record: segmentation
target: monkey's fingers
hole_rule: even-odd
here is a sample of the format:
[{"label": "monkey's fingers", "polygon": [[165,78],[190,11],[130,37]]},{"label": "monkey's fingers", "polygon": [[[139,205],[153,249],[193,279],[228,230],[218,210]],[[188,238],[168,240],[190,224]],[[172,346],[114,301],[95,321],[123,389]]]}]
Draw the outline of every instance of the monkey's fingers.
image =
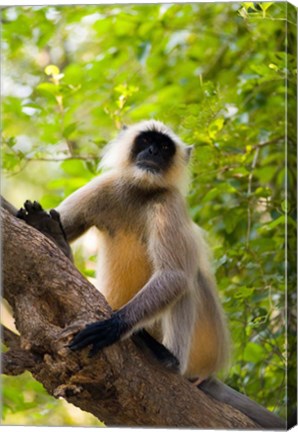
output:
[{"label": "monkey's fingers", "polygon": [[110,330],[110,319],[102,321],[99,321],[89,324],[82,330],[78,333],[75,336],[69,346],[72,349],[79,349],[93,343],[93,339],[99,336],[104,334],[105,332]]},{"label": "monkey's fingers", "polygon": [[26,219],[27,214],[25,209],[23,208],[21,208],[17,211],[16,216],[18,218],[23,220],[27,220]]},{"label": "monkey's fingers", "polygon": [[116,314],[109,319],[102,321],[97,322],[87,325],[85,329],[84,329],[75,336],[72,341],[69,345],[69,348],[73,350],[78,350],[83,348],[89,345],[94,345],[90,352],[90,356],[94,355],[101,349],[105,347],[109,346],[118,341],[125,332],[126,327],[119,317]]},{"label": "monkey's fingers", "polygon": [[26,200],[26,203],[25,201],[24,206],[28,213],[38,212],[43,211],[43,209],[41,205],[36,201],[32,202],[30,200]]},{"label": "monkey's fingers", "polygon": [[60,215],[55,209],[51,209],[49,212],[50,215],[53,221],[57,222],[58,225],[60,230],[63,235],[64,238],[67,242],[67,238],[63,227],[61,221]]},{"label": "monkey's fingers", "polygon": [[99,342],[99,340],[103,340],[103,336],[98,334],[98,332],[88,335],[83,335],[79,332],[75,337],[68,346],[71,350],[79,350],[89,345],[93,345],[96,341]]},{"label": "monkey's fingers", "polygon": [[40,204],[36,201],[32,202],[30,200],[26,200],[25,204],[24,202],[24,207],[20,208],[16,214],[17,218],[21,219],[25,221],[30,225],[34,226],[31,221],[32,221],[32,217],[40,217],[40,215],[46,214]]}]

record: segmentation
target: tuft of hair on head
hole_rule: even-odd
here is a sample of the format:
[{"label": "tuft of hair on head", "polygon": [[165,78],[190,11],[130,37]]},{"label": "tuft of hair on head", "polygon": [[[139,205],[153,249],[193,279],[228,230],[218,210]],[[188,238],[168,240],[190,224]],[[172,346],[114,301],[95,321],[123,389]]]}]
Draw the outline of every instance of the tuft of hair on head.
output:
[{"label": "tuft of hair on head", "polygon": [[[147,188],[154,187],[167,187],[172,186],[176,187],[184,194],[186,193],[188,181],[188,171],[187,167],[193,146],[187,146],[183,142],[170,128],[160,121],[153,120],[145,120],[130,126],[128,126],[121,130],[117,137],[106,146],[103,151],[103,156],[99,167],[104,170],[109,170],[114,169],[120,171],[118,172],[127,177],[133,177],[133,181],[137,181],[139,185]],[[153,131],[161,133],[168,136],[175,143],[176,151],[173,162],[168,171],[162,174],[155,174],[141,170],[132,164],[130,155],[134,143],[137,136],[141,133],[147,131]]]}]

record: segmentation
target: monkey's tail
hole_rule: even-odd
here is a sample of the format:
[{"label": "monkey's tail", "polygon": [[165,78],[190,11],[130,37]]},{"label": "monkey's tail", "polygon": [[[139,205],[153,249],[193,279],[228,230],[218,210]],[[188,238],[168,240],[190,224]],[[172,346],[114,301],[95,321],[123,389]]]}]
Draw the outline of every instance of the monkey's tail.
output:
[{"label": "monkey's tail", "polygon": [[286,429],[286,421],[282,419],[247,397],[228,386],[216,378],[212,377],[198,385],[199,388],[218,401],[228,404],[237,409],[257,423],[257,424],[266,429]]}]

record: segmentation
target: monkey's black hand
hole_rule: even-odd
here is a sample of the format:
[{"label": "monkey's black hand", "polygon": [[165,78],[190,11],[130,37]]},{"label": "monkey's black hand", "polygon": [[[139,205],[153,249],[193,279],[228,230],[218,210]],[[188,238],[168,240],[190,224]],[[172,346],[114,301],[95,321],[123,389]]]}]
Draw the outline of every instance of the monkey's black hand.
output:
[{"label": "monkey's black hand", "polygon": [[24,208],[22,208],[17,212],[16,216],[35,228],[41,232],[46,236],[55,242],[59,248],[63,251],[66,256],[72,259],[71,250],[66,238],[60,219],[60,215],[56,210],[52,209],[49,213],[43,210],[43,209],[37,201],[32,202],[28,200],[24,204]]},{"label": "monkey's black hand", "polygon": [[89,345],[92,345],[92,348],[89,353],[90,358],[103,348],[111,345],[118,341],[125,333],[128,329],[126,325],[116,312],[109,319],[102,321],[98,321],[88,325],[74,337],[72,341],[68,347],[72,350],[78,350],[83,348]]}]

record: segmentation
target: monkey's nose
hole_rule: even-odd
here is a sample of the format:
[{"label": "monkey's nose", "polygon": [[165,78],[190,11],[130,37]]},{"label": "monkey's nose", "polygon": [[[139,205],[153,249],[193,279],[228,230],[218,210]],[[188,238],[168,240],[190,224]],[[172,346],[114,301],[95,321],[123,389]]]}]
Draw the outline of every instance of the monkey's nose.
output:
[{"label": "monkey's nose", "polygon": [[157,146],[151,145],[149,148],[149,154],[153,155],[157,155],[158,154],[158,150]]}]

